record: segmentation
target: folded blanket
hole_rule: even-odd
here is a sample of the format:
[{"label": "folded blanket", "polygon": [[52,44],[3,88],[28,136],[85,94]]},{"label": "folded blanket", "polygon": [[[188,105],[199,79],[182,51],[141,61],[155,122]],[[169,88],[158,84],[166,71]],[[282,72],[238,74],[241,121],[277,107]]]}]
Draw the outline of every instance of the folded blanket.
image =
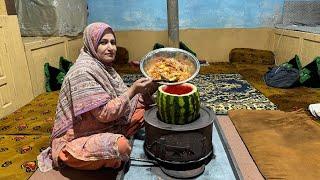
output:
[{"label": "folded blanket", "polygon": [[318,104],[310,104],[308,108],[311,114],[318,119],[320,119],[320,103],[316,103]]},{"label": "folded blanket", "polygon": [[267,179],[319,179],[320,175],[320,125],[305,113],[301,111],[285,112],[276,110],[272,111],[266,110],[229,110],[229,116],[262,174]]}]

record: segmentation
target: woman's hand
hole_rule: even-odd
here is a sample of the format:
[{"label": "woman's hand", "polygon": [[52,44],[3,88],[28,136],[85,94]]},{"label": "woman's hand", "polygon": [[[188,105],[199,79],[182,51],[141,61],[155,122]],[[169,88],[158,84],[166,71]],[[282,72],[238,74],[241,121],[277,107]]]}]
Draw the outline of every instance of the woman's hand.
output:
[{"label": "woman's hand", "polygon": [[144,100],[149,99],[153,99],[151,98],[154,93],[159,89],[157,88],[161,85],[158,83],[152,82],[145,90],[145,91],[141,93]]},{"label": "woman's hand", "polygon": [[133,85],[128,89],[127,94],[129,98],[130,99],[136,95],[136,94],[141,93],[142,93],[142,94],[150,91],[151,89],[152,91],[155,89],[151,88],[154,86],[154,82],[152,82],[152,79],[146,78],[141,78],[139,79],[133,83]]},{"label": "woman's hand", "polygon": [[153,81],[148,89],[147,93],[150,95],[154,94],[158,89],[158,88],[161,84],[154,82]]},{"label": "woman's hand", "polygon": [[149,86],[147,90],[142,93],[141,92],[142,98],[144,100],[140,101],[144,106],[146,110],[152,107],[151,106],[151,105],[155,105],[155,100],[153,94],[159,89],[157,88],[161,85],[158,83],[152,82],[150,86]]}]

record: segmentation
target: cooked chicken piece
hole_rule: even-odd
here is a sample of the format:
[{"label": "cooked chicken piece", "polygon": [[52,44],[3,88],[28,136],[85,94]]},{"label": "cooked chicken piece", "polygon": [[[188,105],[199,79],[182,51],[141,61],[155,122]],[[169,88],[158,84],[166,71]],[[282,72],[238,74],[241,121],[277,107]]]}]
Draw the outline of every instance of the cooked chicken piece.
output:
[{"label": "cooked chicken piece", "polygon": [[158,57],[154,59],[149,62],[152,63],[146,71],[149,75],[150,76],[156,80],[161,80],[178,81],[182,81],[190,77],[191,76],[190,67],[189,68],[187,64],[184,64],[173,58],[170,58]]}]

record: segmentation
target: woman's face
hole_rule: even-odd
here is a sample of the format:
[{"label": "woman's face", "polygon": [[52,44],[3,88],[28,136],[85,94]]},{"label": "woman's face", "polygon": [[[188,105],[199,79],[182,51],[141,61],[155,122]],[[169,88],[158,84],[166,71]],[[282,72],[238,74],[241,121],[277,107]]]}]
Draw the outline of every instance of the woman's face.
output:
[{"label": "woman's face", "polygon": [[104,35],[101,39],[98,45],[97,51],[98,59],[104,63],[110,63],[114,61],[116,53],[117,48],[116,47],[116,41],[114,36],[111,30],[107,29]]}]

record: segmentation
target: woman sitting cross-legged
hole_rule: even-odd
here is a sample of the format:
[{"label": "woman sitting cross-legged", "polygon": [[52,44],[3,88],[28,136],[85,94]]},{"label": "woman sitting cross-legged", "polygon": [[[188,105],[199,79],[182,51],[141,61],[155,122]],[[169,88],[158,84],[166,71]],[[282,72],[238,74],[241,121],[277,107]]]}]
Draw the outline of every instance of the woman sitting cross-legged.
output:
[{"label": "woman sitting cross-legged", "polygon": [[113,69],[112,64],[115,58],[116,52],[116,40],[115,35],[111,27],[104,23],[94,23],[87,26],[84,31],[83,40],[84,45],[77,60],[68,72],[65,78],[60,93],[56,113],[56,117],[51,138],[51,145],[38,156],[38,163],[40,170],[44,172],[56,167],[60,167],[64,165],[83,170],[95,170],[104,167],[116,168],[120,167],[122,162],[128,160],[131,150],[127,137],[129,137],[134,134],[142,127],[144,122],[143,115],[146,108],[152,103],[152,99],[151,95],[157,90],[158,84],[154,83],[151,79],[143,78],[136,80],[131,87],[127,87],[117,72]]}]

